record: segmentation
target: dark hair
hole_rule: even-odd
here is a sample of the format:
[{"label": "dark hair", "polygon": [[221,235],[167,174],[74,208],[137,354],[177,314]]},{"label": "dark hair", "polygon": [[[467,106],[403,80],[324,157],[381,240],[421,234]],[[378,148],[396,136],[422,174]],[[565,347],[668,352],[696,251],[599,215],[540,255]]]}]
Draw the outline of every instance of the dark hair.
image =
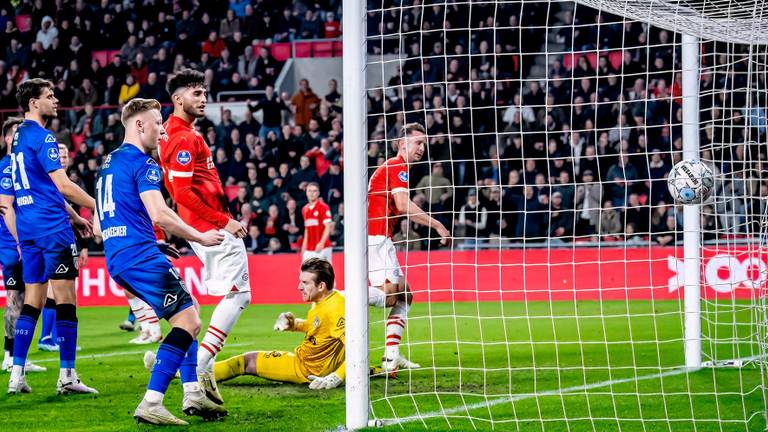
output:
[{"label": "dark hair", "polygon": [[313,273],[315,277],[315,281],[317,284],[324,283],[329,291],[334,288],[335,274],[332,265],[326,260],[318,258],[310,258],[303,262],[301,266],[301,271],[306,272]]},{"label": "dark hair", "polygon": [[18,125],[22,123],[24,119],[20,117],[9,117],[2,125],[2,136],[4,137],[8,135],[13,127],[13,126]]},{"label": "dark hair", "polygon": [[426,131],[423,125],[416,122],[406,124],[402,127],[402,131],[401,138],[404,138],[411,135],[414,132],[419,132],[426,135]]},{"label": "dark hair", "polygon": [[31,99],[39,98],[46,87],[53,90],[54,86],[52,82],[48,80],[40,78],[33,78],[20,83],[17,89],[16,96],[17,101],[25,113],[30,111],[29,107],[29,103]]},{"label": "dark hair", "polygon": [[203,73],[192,69],[184,69],[177,74],[172,78],[168,80],[166,87],[167,92],[172,95],[180,88],[204,87],[205,81],[205,77]]},{"label": "dark hair", "polygon": [[315,182],[308,182],[305,187],[305,189],[311,186],[317,187],[319,190],[319,183]]}]

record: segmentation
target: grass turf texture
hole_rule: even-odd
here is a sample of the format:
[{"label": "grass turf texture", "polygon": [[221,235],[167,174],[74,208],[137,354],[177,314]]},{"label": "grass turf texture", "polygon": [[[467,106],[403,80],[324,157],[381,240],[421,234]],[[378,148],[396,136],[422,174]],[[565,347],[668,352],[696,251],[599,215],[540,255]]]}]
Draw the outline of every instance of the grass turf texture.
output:
[{"label": "grass turf texture", "polygon": [[[419,304],[414,306],[404,339],[411,345],[402,351],[428,369],[413,372],[401,371],[397,380],[378,378],[370,382],[375,417],[387,419],[451,410],[452,414],[390,426],[383,430],[472,429],[571,431],[586,430],[657,431],[756,431],[765,429],[760,370],[754,367],[706,369],[691,373],[674,370],[684,363],[680,306],[678,302],[604,302]],[[84,308],[79,311],[80,330],[78,370],[86,382],[100,390],[100,396],[56,397],[55,391],[59,354],[38,352],[33,345],[31,358],[50,368],[47,372],[27,375],[33,394],[13,396],[0,395],[0,425],[3,430],[39,430],[98,431],[137,430],[131,415],[146,386],[148,375],[141,364],[144,348],[126,344],[135,334],[118,331],[117,326],[124,319],[128,308]],[[220,422],[208,423],[191,418],[191,430],[270,430],[315,431],[334,429],[344,422],[344,389],[317,392],[303,386],[275,383],[253,377],[242,377],[220,385],[230,416]],[[249,350],[292,350],[301,340],[300,333],[274,333],[271,328],[278,313],[290,310],[299,315],[305,314],[307,305],[275,306],[251,305],[242,317],[220,359]],[[715,314],[714,305],[708,305],[702,330],[721,339],[749,340],[750,326],[731,324],[749,322],[750,312],[744,305],[722,306]],[[719,359],[756,355],[756,345],[727,343],[714,346],[704,343],[704,353],[716,352]],[[371,309],[371,360],[376,363],[383,351],[383,311]],[[175,380],[166,397],[166,406],[180,417],[181,387]],[[616,384],[547,395],[541,393],[609,381]],[[639,380],[634,378],[671,371],[676,374]],[[213,309],[207,306],[203,312],[205,323]]]}]

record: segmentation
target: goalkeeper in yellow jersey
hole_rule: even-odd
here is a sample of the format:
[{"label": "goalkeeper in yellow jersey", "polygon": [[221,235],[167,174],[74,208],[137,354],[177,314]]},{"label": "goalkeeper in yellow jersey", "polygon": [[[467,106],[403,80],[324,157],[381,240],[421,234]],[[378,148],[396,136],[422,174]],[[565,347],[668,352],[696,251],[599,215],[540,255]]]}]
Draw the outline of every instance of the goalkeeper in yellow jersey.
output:
[{"label": "goalkeeper in yellow jersey", "polygon": [[305,302],[314,302],[305,320],[299,319],[289,312],[282,313],[278,316],[274,329],[278,331],[297,331],[305,333],[304,341],[292,352],[284,351],[252,351],[215,363],[214,371],[216,381],[220,382],[242,375],[254,375],[270,380],[294,383],[309,383],[310,389],[329,389],[339,386],[345,379],[345,305],[343,295],[333,289],[335,277],[332,265],[323,259],[311,258],[302,263],[301,269],[299,289]]}]

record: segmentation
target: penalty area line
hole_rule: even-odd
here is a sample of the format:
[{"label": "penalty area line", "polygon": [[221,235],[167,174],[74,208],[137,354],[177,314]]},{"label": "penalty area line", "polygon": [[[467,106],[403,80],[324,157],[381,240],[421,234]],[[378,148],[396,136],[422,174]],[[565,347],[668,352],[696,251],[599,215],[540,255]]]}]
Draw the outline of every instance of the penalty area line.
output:
[{"label": "penalty area line", "polygon": [[[469,415],[469,411],[487,408],[502,404],[535,398],[551,396],[557,396],[615,385],[656,379],[688,373],[692,373],[706,368],[706,366],[698,367],[690,367],[682,366],[664,372],[627,378],[603,381],[585,385],[574,386],[534,393],[527,393],[493,399],[483,402],[474,403],[447,409],[428,412],[423,414],[399,418],[377,419],[373,420],[371,425],[382,426],[409,423],[416,421],[442,417],[464,412]],[[735,360],[740,365],[744,362],[758,359],[762,356],[752,356]]]},{"label": "penalty area line", "polygon": [[[90,360],[94,360],[104,358],[134,355],[141,355],[148,351],[155,351],[155,349],[150,349],[150,345],[146,345],[147,349],[139,351],[123,351],[82,355],[77,357],[77,361]],[[48,358],[36,360],[31,361],[36,364],[41,363],[47,363],[58,362],[60,358],[56,357],[57,358]],[[247,343],[226,344],[225,347],[237,347],[251,345]]]}]

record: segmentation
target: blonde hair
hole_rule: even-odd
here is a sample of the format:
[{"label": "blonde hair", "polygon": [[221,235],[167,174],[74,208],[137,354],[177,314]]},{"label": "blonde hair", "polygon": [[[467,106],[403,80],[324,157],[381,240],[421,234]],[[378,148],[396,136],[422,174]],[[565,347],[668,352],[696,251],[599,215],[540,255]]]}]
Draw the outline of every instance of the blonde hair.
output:
[{"label": "blonde hair", "polygon": [[126,127],[129,119],[138,114],[155,109],[159,111],[161,109],[161,105],[156,99],[150,99],[134,98],[123,107],[121,118],[122,125]]}]

